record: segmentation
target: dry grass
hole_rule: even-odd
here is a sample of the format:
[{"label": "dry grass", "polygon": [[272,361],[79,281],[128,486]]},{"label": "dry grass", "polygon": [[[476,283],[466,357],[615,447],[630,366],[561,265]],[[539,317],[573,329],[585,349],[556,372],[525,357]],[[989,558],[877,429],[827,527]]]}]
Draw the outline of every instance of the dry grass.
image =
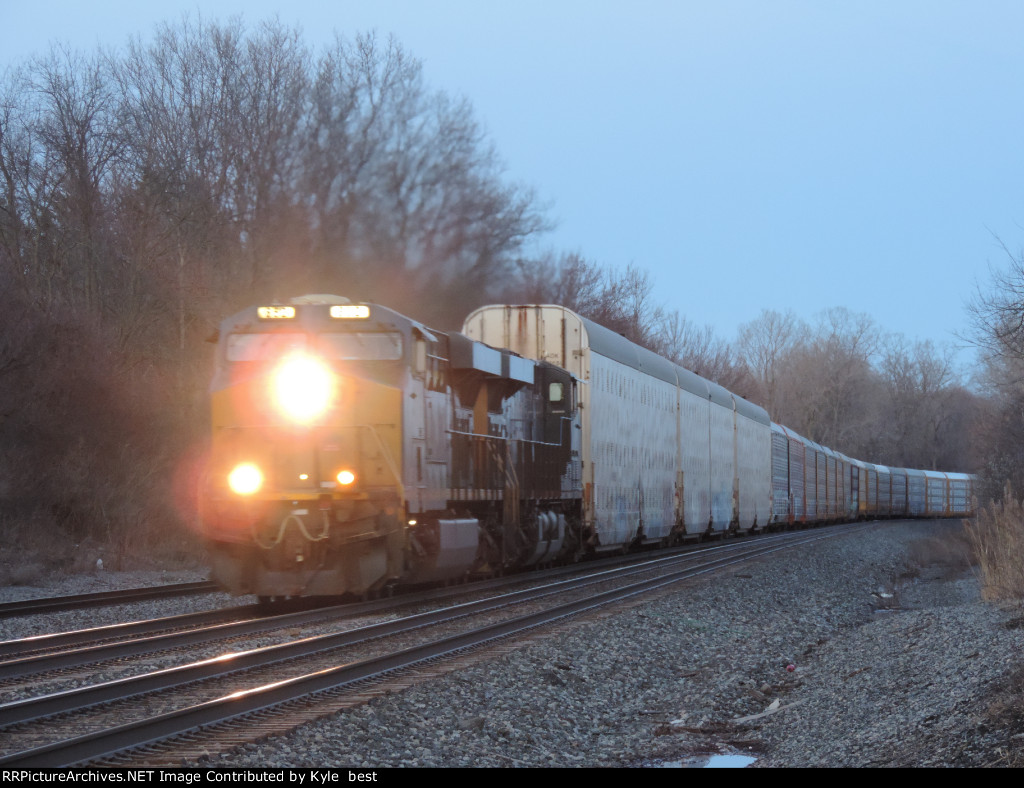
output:
[{"label": "dry grass", "polygon": [[75,535],[56,523],[52,516],[39,510],[15,515],[0,513],[0,586],[35,585],[50,578],[74,574],[88,574],[96,571],[97,560],[102,559],[103,567],[112,571],[187,568],[199,567],[205,563],[204,553],[197,537],[174,520],[150,521],[139,518],[134,529],[109,529],[104,540],[85,535]]},{"label": "dry grass", "polygon": [[1018,668],[1009,676],[1005,686],[1000,687],[990,701],[979,724],[982,734],[988,730],[997,730],[1003,733],[1005,744],[997,747],[991,755],[991,761],[986,765],[1016,768],[1024,767],[1024,751],[1018,743],[1024,736],[1024,668]]},{"label": "dry grass", "polygon": [[991,600],[1000,599],[1024,599],[1024,561],[1020,560],[1024,552],[1024,505],[1015,497],[1011,486],[1007,482],[1001,501],[993,501],[988,506],[979,508],[976,518],[964,521],[965,529],[979,568],[983,598]]},{"label": "dry grass", "polygon": [[907,570],[903,574],[903,578],[920,577],[924,569],[928,568],[943,578],[950,579],[957,577],[974,564],[974,555],[968,534],[962,531],[948,531],[944,529],[941,536],[932,536],[914,540],[908,546]]}]

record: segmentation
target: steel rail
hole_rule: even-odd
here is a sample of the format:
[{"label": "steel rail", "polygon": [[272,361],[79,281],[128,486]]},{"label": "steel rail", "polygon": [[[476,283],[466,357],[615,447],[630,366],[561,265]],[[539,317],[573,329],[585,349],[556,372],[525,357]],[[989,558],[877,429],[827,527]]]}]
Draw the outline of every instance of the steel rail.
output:
[{"label": "steel rail", "polygon": [[82,594],[60,597],[35,598],[4,603],[0,603],[0,618],[7,618],[35,614],[59,612],[97,606],[110,605],[161,598],[211,593],[220,590],[215,583],[208,581],[195,582]]},{"label": "steel rail", "polygon": [[0,642],[0,678],[3,678],[2,667],[5,663],[32,656],[41,657],[38,653],[47,650],[79,648],[89,644],[95,645],[103,641],[125,640],[159,632],[234,620],[243,617],[254,618],[263,614],[260,606],[255,604],[229,608],[224,608],[196,613],[187,613],[154,619],[107,625],[78,630],[38,635]]}]

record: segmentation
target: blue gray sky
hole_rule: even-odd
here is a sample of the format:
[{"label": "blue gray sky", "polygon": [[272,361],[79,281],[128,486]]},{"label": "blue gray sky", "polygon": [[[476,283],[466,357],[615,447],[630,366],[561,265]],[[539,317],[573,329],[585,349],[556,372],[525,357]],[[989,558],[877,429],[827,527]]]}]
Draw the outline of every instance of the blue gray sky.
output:
[{"label": "blue gray sky", "polygon": [[738,326],[766,308],[791,309],[807,321],[825,307],[840,306],[872,315],[883,329],[948,345],[969,325],[963,303],[992,266],[1006,265],[1003,243],[1015,254],[1024,248],[1024,46],[1024,3],[1014,0],[862,0],[840,3],[823,0],[519,0],[494,4],[475,0],[291,0],[287,3],[258,0],[165,0],[152,4],[112,0],[0,0],[0,68],[18,63],[59,40],[86,51],[123,45],[132,34],[147,38],[156,24],[188,13],[222,21],[239,15],[251,25],[271,16],[302,30],[311,48],[329,43],[335,30],[347,36],[370,30],[392,35],[423,64],[431,86],[469,98],[507,166],[508,178],[534,187],[558,225],[538,245],[617,267],[634,263],[652,274],[660,302],[731,341]]}]

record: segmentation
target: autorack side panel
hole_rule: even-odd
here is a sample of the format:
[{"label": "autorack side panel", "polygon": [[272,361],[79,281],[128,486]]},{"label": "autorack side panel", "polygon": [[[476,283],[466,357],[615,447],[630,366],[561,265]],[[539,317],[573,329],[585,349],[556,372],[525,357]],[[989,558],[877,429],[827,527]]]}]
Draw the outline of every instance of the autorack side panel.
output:
[{"label": "autorack side panel", "polygon": [[836,512],[837,504],[835,494],[836,489],[835,480],[835,471],[834,452],[826,446],[821,446],[822,460],[824,467],[825,492],[824,496],[825,504],[825,519],[830,521],[836,519]]},{"label": "autorack side panel", "polygon": [[927,511],[927,482],[924,470],[912,469],[907,469],[908,489],[908,505],[911,516],[924,516]]},{"label": "autorack side panel", "polygon": [[825,446],[821,446],[824,470],[823,474],[825,481],[825,519],[828,521],[834,520],[836,516],[835,483],[834,466],[832,450]]},{"label": "autorack side panel", "polygon": [[817,517],[818,522],[827,522],[829,518],[829,479],[828,474],[827,451],[825,446],[815,443],[815,455],[817,490],[817,504],[818,508]]},{"label": "autorack side panel", "polygon": [[836,504],[836,520],[845,521],[846,519],[848,473],[846,469],[846,459],[844,455],[838,451],[832,450],[835,464],[834,477]]},{"label": "autorack side panel", "polygon": [[891,501],[891,506],[892,516],[899,517],[905,516],[908,512],[907,491],[907,471],[903,468],[890,468],[890,475],[892,488]]},{"label": "autorack side panel", "polygon": [[961,473],[948,473],[950,496],[950,516],[969,516],[972,510],[971,501],[971,479],[969,475]]},{"label": "autorack side panel", "polygon": [[815,444],[816,477],[817,483],[817,500],[818,504],[817,519],[820,522],[826,521],[829,517],[828,485],[827,468],[827,458],[825,447],[819,444]]},{"label": "autorack side panel", "polygon": [[735,451],[735,436],[733,402],[730,393],[720,386],[709,382],[710,400],[710,411],[709,428],[711,499],[711,532],[726,531],[733,523],[737,517]]},{"label": "autorack side panel", "polygon": [[946,515],[947,487],[948,480],[945,473],[933,471],[925,471],[926,489],[926,516],[942,517]]},{"label": "autorack side panel", "polygon": [[642,523],[644,538],[661,538],[668,535],[674,524],[676,471],[675,386],[598,353],[591,352],[591,404],[603,417],[591,423],[594,511],[595,526],[602,546],[622,545],[634,540]]},{"label": "autorack side panel", "polygon": [[805,521],[809,523],[816,522],[820,519],[819,514],[817,473],[817,444],[807,439],[803,439],[805,447],[805,500],[806,514]]},{"label": "autorack side panel", "polygon": [[[640,459],[640,477],[638,482],[641,498],[642,537],[646,541],[666,538],[681,525],[677,500],[681,460],[678,448],[678,436],[681,430],[678,402],[680,370],[666,359],[643,347],[632,345],[640,375],[635,393],[633,406],[642,417],[643,429],[630,435]],[[597,324],[586,323],[593,349],[594,338],[603,328]],[[613,341],[618,345],[623,338],[614,334]],[[599,348],[602,339],[598,336]]]},{"label": "autorack side panel", "polygon": [[871,517],[877,516],[878,508],[878,476],[877,471],[873,465],[865,462],[863,471],[864,475],[866,492],[863,511],[866,516]]},{"label": "autorack side panel", "polygon": [[839,452],[834,450],[836,494],[836,515],[837,519],[845,521],[847,519],[848,499],[848,474],[846,457]]},{"label": "autorack side panel", "polygon": [[832,454],[832,482],[835,487],[835,510],[834,515],[836,520],[846,520],[846,484],[848,476],[845,470],[845,461],[843,456],[838,452],[834,450],[830,450]]},{"label": "autorack side panel", "polygon": [[807,452],[806,441],[799,435],[788,428],[782,427],[789,439],[790,459],[789,474],[793,506],[794,522],[805,522],[807,518],[806,487],[806,458]]},{"label": "autorack side panel", "polygon": [[837,514],[840,520],[845,521],[849,520],[850,500],[851,495],[849,481],[849,461],[847,457],[840,452],[836,451],[837,479]]},{"label": "autorack side panel", "polygon": [[850,498],[850,519],[855,520],[859,517],[860,507],[860,468],[857,461],[852,458],[848,458],[848,470],[849,472],[848,481],[851,493]]},{"label": "autorack side panel", "polygon": [[854,507],[855,513],[855,519],[867,518],[868,512],[867,485],[867,470],[864,462],[856,459],[851,459],[852,466],[851,475],[851,481],[854,486],[856,502]]},{"label": "autorack side panel", "polygon": [[772,485],[772,438],[771,423],[766,411],[750,402],[734,395],[736,426],[738,491],[738,524],[740,529],[762,528],[769,523],[771,515]]},{"label": "autorack side panel", "polygon": [[584,328],[584,340],[590,355],[590,394],[593,410],[602,417],[590,421],[593,511],[593,525],[603,547],[626,544],[638,537],[647,540],[663,538],[669,534],[675,525],[677,479],[679,464],[676,447],[677,425],[675,369],[669,362],[592,321],[580,319]]},{"label": "autorack side panel", "polygon": [[772,457],[771,463],[772,477],[772,523],[788,523],[793,521],[793,509],[789,475],[790,460],[789,455],[789,438],[785,431],[779,424],[771,423]]},{"label": "autorack side panel", "polygon": [[681,468],[680,477],[677,488],[683,499],[684,526],[687,535],[698,535],[704,533],[711,523],[711,472],[709,439],[711,402],[705,381],[691,372],[677,368],[681,383],[678,389],[679,439],[678,450]]},{"label": "autorack side panel", "polygon": [[890,516],[892,511],[891,502],[891,474],[888,466],[874,465],[877,474],[878,496],[878,516],[886,517]]},{"label": "autorack side panel", "polygon": [[842,468],[842,482],[843,488],[842,515],[844,520],[848,521],[852,521],[856,519],[857,496],[857,491],[855,483],[856,479],[855,469],[851,458],[845,455],[840,453]]}]

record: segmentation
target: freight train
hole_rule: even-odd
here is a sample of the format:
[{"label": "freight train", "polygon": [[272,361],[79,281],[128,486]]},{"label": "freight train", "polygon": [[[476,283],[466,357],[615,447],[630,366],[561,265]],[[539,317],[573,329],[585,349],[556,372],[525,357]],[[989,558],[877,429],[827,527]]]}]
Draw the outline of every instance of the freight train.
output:
[{"label": "freight train", "polygon": [[458,580],[607,552],[800,525],[883,517],[965,517],[971,514],[974,479],[970,475],[886,467],[849,458],[771,422],[765,410],[564,307],[549,305],[486,305],[467,316],[461,333],[437,331],[385,307],[325,294],[244,309],[221,323],[211,390],[212,432],[209,460],[200,495],[200,521],[216,580],[233,594],[255,594],[264,600],[313,595],[376,595],[397,585]]}]

